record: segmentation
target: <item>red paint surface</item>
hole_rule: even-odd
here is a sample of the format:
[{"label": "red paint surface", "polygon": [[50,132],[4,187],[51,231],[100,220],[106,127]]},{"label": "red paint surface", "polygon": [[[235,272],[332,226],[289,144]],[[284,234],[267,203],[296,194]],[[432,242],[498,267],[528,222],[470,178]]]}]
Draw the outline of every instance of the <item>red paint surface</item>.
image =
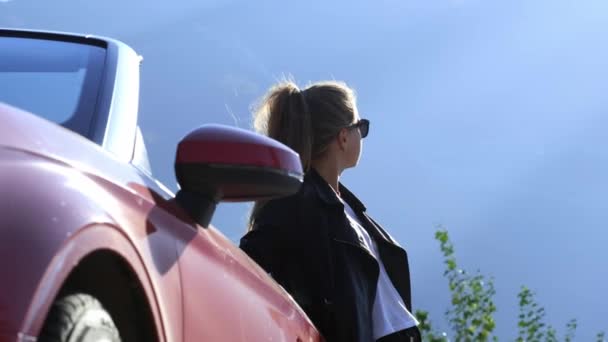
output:
[{"label": "red paint surface", "polygon": [[[43,325],[46,313],[66,278],[83,257],[96,250],[109,250],[127,261],[143,288],[161,341],[259,341],[272,339],[276,341],[320,341],[319,334],[291,298],[242,252],[213,227],[206,229],[194,225],[173,201],[166,201],[147,187],[135,169],[129,165],[121,163],[85,138],[28,113],[0,104],[0,280],[0,341],[15,340],[18,331],[30,336],[36,336]],[[295,166],[280,152],[275,165],[285,165],[289,171]]]},{"label": "red paint surface", "polygon": [[245,130],[232,127],[213,125],[205,125],[195,130],[183,138],[179,145],[179,150],[176,157],[176,163],[226,164],[233,165],[247,165],[278,169],[302,175],[302,169],[298,154],[284,145],[270,138]]}]

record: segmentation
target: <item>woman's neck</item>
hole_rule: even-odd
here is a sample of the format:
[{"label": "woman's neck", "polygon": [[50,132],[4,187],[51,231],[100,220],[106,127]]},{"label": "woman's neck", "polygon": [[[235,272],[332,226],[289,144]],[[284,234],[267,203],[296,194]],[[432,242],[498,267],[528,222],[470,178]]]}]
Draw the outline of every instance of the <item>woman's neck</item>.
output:
[{"label": "woman's neck", "polygon": [[340,195],[339,190],[339,179],[340,173],[338,168],[332,165],[328,165],[328,163],[319,163],[317,164],[313,163],[312,167],[316,170],[319,175],[324,179],[337,194]]}]

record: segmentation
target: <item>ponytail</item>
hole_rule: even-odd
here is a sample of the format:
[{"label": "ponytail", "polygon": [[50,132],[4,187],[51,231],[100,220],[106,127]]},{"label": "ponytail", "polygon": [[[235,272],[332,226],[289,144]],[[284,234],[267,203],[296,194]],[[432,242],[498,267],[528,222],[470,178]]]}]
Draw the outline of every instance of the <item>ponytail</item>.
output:
[{"label": "ponytail", "polygon": [[302,165],[305,172],[309,171],[313,150],[313,138],[310,113],[304,93],[292,82],[286,82],[273,87],[263,101],[261,106],[256,113],[255,126],[257,130],[278,141],[288,146],[299,154]]}]

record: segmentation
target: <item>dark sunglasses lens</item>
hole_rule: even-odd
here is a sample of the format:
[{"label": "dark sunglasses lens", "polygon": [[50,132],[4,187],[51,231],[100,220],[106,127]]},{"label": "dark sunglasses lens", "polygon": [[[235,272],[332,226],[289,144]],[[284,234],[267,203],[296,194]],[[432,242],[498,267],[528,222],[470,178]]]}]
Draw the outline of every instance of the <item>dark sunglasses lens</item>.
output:
[{"label": "dark sunglasses lens", "polygon": [[369,120],[364,119],[360,121],[360,125],[359,128],[361,135],[362,138],[364,138],[368,135],[369,131]]}]

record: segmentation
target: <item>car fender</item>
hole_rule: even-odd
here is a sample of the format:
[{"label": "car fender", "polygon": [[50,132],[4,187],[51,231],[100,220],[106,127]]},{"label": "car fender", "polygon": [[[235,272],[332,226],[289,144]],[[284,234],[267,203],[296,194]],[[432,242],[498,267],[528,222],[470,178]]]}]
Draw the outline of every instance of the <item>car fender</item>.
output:
[{"label": "car fender", "polygon": [[[140,254],[126,232],[110,214],[112,208],[120,207],[121,203],[101,186],[79,171],[66,165],[34,155],[29,152],[4,147],[0,149],[0,187],[2,194],[0,205],[0,275],[2,286],[0,293],[0,333],[20,333],[24,336],[36,336],[41,328],[47,313],[62,284],[82,258],[97,250],[103,249],[112,251],[128,262],[138,278],[144,290],[157,327],[162,330],[161,321],[155,294]],[[158,336],[165,336],[159,329]]]},{"label": "car fender", "polygon": [[48,266],[42,277],[29,305],[28,311],[21,326],[20,333],[30,336],[37,336],[44,322],[46,314],[49,310],[53,300],[73,268],[88,255],[96,251],[104,250],[112,252],[121,258],[128,261],[129,266],[141,284],[152,313],[156,330],[156,335],[160,337],[160,341],[165,340],[155,294],[143,263],[135,248],[121,229],[112,225],[102,224],[95,224],[79,230],[64,244]]}]

